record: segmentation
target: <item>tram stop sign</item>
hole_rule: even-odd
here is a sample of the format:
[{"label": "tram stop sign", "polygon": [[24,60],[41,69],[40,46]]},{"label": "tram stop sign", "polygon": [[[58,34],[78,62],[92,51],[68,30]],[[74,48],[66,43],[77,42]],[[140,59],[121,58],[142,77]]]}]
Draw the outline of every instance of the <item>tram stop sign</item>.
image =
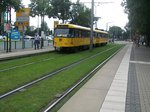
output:
[{"label": "tram stop sign", "polygon": [[20,32],[17,30],[12,30],[11,33],[11,39],[15,40],[19,40],[20,38]]}]

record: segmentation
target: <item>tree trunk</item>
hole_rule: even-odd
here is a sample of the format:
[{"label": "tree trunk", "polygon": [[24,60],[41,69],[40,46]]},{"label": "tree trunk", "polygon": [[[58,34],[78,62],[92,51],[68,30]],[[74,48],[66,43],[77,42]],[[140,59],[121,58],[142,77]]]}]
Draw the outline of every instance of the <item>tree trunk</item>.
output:
[{"label": "tree trunk", "polygon": [[150,35],[149,33],[146,37],[146,46],[149,47],[150,47]]},{"label": "tree trunk", "polygon": [[148,42],[147,46],[150,47],[150,33],[147,38],[148,41],[147,44]]}]

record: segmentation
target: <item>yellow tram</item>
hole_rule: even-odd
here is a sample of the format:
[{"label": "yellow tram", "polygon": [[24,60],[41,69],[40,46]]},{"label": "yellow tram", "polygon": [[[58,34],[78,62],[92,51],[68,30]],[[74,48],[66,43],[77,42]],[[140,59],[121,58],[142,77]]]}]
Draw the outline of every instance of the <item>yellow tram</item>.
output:
[{"label": "yellow tram", "polygon": [[[90,44],[90,28],[85,27],[77,25],[71,24],[59,24],[61,25],[57,25],[56,29],[55,27],[54,38],[54,43],[53,43],[56,50],[68,50],[73,51],[75,50],[88,48]],[[104,31],[98,30],[94,30],[93,33],[93,46],[95,46],[106,45],[108,41],[108,33]]]}]

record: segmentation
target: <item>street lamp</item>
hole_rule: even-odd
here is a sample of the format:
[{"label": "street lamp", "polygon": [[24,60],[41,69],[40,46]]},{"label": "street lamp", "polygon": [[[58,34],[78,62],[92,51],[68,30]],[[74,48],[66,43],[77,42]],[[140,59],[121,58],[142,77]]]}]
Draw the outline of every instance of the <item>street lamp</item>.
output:
[{"label": "street lamp", "polygon": [[93,26],[94,14],[94,0],[92,0],[91,9],[91,27],[90,40],[90,50],[94,49],[93,48]]},{"label": "street lamp", "polygon": [[106,31],[108,31],[108,24],[113,23],[113,21],[109,22],[107,22],[106,25]]},{"label": "street lamp", "polygon": [[37,28],[38,26],[37,33],[39,36],[39,13],[38,15],[38,22],[37,26],[38,24]]},{"label": "street lamp", "polygon": [[[58,21],[60,20],[61,13],[58,13]],[[58,23],[59,23],[60,22],[58,22]]]},{"label": "street lamp", "polygon": [[95,26],[97,29],[97,21],[102,17],[94,17]]}]

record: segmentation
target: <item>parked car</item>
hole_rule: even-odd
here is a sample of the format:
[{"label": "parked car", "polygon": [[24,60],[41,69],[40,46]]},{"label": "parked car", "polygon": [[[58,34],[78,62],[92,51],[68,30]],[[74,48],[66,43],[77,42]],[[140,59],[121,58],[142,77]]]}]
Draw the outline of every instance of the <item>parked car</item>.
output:
[{"label": "parked car", "polygon": [[34,37],[26,35],[24,38],[24,40],[31,41],[29,40],[34,40]]},{"label": "parked car", "polygon": [[53,40],[53,35],[48,35],[50,36],[46,36],[46,40]]},{"label": "parked car", "polygon": [[4,38],[1,34],[0,36],[0,40],[3,40]]}]

